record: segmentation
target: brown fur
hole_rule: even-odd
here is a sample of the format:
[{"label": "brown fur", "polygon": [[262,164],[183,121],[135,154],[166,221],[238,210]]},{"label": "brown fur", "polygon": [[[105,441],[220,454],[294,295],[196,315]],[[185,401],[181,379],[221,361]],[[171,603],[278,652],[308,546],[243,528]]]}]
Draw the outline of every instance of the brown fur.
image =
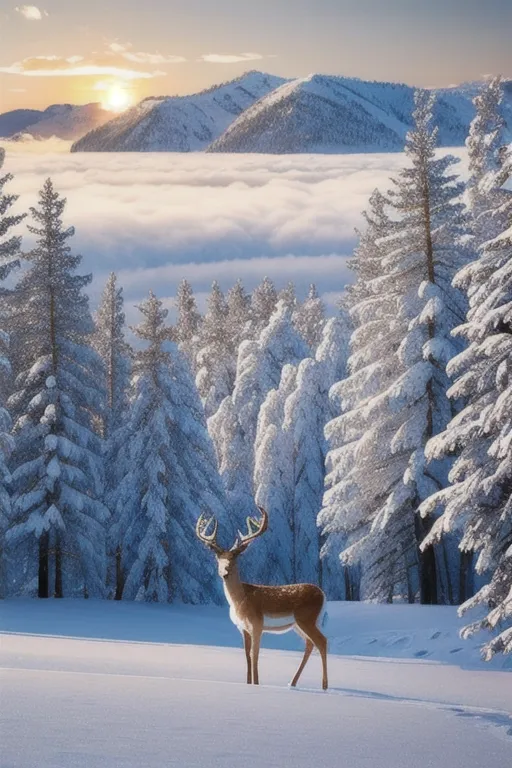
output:
[{"label": "brown fur", "polygon": [[[198,521],[197,534],[202,541],[213,550],[217,559],[219,574],[223,580],[224,590],[230,606],[230,617],[243,635],[247,666],[247,683],[259,684],[258,659],[262,632],[280,632],[293,628],[304,638],[306,645],[303,659],[291,683],[292,688],[296,685],[314,647],[318,647],[322,660],[322,687],[327,690],[327,640],[317,625],[325,600],[325,595],[318,586],[311,584],[295,584],[279,586],[270,586],[250,584],[240,581],[237,562],[239,555],[243,553],[251,541],[263,533],[267,526],[268,518],[266,511],[262,510],[262,518],[259,528],[256,532],[251,532],[250,520],[248,521],[249,535],[240,539],[230,550],[224,550],[216,544],[216,524],[212,535],[206,536],[201,525],[202,518]],[[283,624],[278,627],[265,625],[265,617],[276,619],[283,618]],[[288,617],[293,620],[287,622]]]}]

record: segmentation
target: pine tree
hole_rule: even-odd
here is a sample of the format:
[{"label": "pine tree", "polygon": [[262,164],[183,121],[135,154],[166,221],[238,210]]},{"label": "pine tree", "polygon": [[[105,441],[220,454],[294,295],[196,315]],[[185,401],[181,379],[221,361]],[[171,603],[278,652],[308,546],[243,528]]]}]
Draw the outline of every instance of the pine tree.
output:
[{"label": "pine tree", "polygon": [[[116,275],[111,273],[106,284],[96,319],[96,329],[94,337],[94,345],[103,362],[106,375],[106,390],[107,394],[104,412],[102,416],[102,435],[105,442],[105,503],[108,508],[113,507],[118,485],[127,467],[126,436],[126,424],[129,409],[128,398],[128,391],[130,376],[130,349],[125,340],[124,328],[125,322],[123,292],[122,288],[118,287]],[[121,599],[124,580],[124,576],[121,566],[121,556],[119,522],[114,514],[110,521],[108,540],[109,555],[115,557],[115,598]]]},{"label": "pine tree", "polygon": [[468,138],[466,142],[469,162],[469,177],[467,185],[468,199],[473,221],[474,246],[477,248],[503,231],[507,224],[501,207],[505,202],[506,192],[495,183],[496,176],[501,173],[506,161],[507,142],[505,136],[506,123],[501,111],[501,106],[503,99],[503,85],[502,78],[498,76],[490,80],[482,89],[474,99],[476,115],[471,124]]},{"label": "pine tree", "polygon": [[[8,461],[13,448],[13,441],[11,435],[11,417],[5,406],[11,384],[10,341],[9,335],[4,327],[5,316],[3,310],[0,314],[0,597],[4,596],[6,575],[5,570],[5,554],[3,550],[3,538],[9,522],[10,514],[10,494],[8,488],[10,477],[8,466]],[[21,244],[21,236],[11,235],[10,230],[21,222],[26,215],[8,215],[9,210],[19,197],[3,193],[6,184],[13,179],[11,173],[0,177],[0,301],[4,307],[11,292],[1,285],[7,277],[19,264],[19,259]],[[5,155],[4,150],[0,148],[0,171],[3,166]]]},{"label": "pine tree", "polygon": [[305,341],[314,353],[322,337],[322,333],[325,322],[325,305],[319,296],[315,285],[311,284],[309,290],[308,295],[304,302],[297,307],[294,316],[294,322],[295,326]]},{"label": "pine tree", "polygon": [[281,290],[278,295],[278,301],[282,301],[289,309],[295,310],[297,303],[296,291],[295,286],[292,282],[288,282],[284,289]]},{"label": "pine tree", "polygon": [[222,489],[211,442],[207,434],[202,407],[185,361],[175,346],[168,343],[173,335],[172,329],[164,324],[168,312],[151,292],[149,298],[139,306],[144,319],[133,331],[145,347],[136,352],[133,367],[132,393],[133,407],[129,430],[129,461],[128,470],[119,487],[116,512],[124,536],[122,549],[123,567],[127,575],[123,593],[123,599],[142,598],[149,601],[176,601],[202,603],[219,599],[219,589],[211,558],[205,558],[203,550],[195,535],[195,523],[202,509],[206,508],[217,517],[222,525],[228,526]]},{"label": "pine tree", "polygon": [[[27,539],[37,543],[38,596],[73,594],[103,595],[105,579],[105,524],[109,515],[101,501],[103,490],[101,439],[93,432],[92,422],[102,413],[104,398],[103,384],[104,373],[100,358],[90,345],[94,327],[83,288],[91,282],[91,275],[75,275],[82,257],[72,254],[68,241],[74,233],[73,227],[64,229],[62,219],[66,201],[59,196],[48,178],[39,196],[39,207],[30,209],[35,225],[28,228],[36,238],[36,247],[24,256],[30,266],[17,285],[12,322],[16,352],[16,377],[14,393],[9,401],[14,417],[15,448],[13,458],[13,509],[14,521],[9,540],[14,545]],[[27,572],[34,572],[33,562],[27,565]],[[48,582],[53,573],[54,587]]]},{"label": "pine tree", "polygon": [[197,309],[197,304],[190,283],[184,278],[179,285],[176,298],[177,316],[177,321],[174,328],[175,340],[178,344],[180,350],[189,362],[194,373],[196,372],[196,364],[197,354],[199,350],[199,337],[201,325],[201,316]]},{"label": "pine tree", "polygon": [[316,358],[306,358],[296,366],[287,365],[283,368],[279,388],[270,391],[261,408],[258,420],[254,481],[257,503],[271,511],[271,535],[266,538],[266,553],[262,560],[262,572],[257,575],[267,582],[305,582],[321,583],[330,595],[339,593],[336,583],[341,577],[340,568],[320,568],[320,539],[316,521],[322,500],[326,446],[324,427],[331,414],[329,395],[330,386],[344,375],[348,347],[347,328],[342,317],[330,319],[325,327],[324,336]]},{"label": "pine tree", "polygon": [[[356,275],[356,280],[346,291],[344,301],[348,308],[352,327],[347,375],[342,375],[330,389],[331,417],[325,429],[328,446],[326,461],[326,488],[318,521],[324,536],[322,554],[335,571],[334,561],[343,552],[345,584],[345,599],[357,599],[360,595],[359,563],[368,564],[363,548],[375,511],[392,486],[400,481],[404,469],[393,457],[390,447],[384,442],[389,432],[384,429],[383,418],[378,425],[366,419],[366,407],[393,382],[397,367],[396,354],[406,328],[398,313],[399,297],[394,289],[381,290],[380,282],[383,278],[383,260],[392,247],[389,242],[394,226],[388,215],[385,197],[376,189],[370,197],[368,211],[363,214],[366,224],[349,265]],[[367,588],[363,581],[362,597],[367,596]],[[371,562],[373,554],[370,547],[367,558]]]},{"label": "pine tree", "polygon": [[221,474],[223,478],[233,516],[241,524],[246,515],[255,513],[253,491],[254,449],[260,409],[269,391],[278,387],[283,367],[288,363],[296,364],[307,355],[307,348],[293,327],[290,310],[280,302],[267,327],[256,341],[244,341],[239,350],[236,381],[233,393],[224,400],[216,414],[209,419],[208,426],[216,448]]},{"label": "pine tree", "polygon": [[[448,394],[454,399],[464,399],[465,407],[448,425],[445,431],[431,440],[427,447],[427,457],[434,461],[453,455],[457,456],[449,477],[451,485],[426,500],[420,509],[424,515],[442,513],[436,519],[424,546],[432,545],[453,531],[462,531],[461,551],[478,553],[476,572],[488,576],[488,583],[460,607],[463,614],[476,606],[486,606],[487,615],[465,628],[463,635],[467,637],[483,629],[491,630],[494,635],[482,648],[487,659],[499,652],[512,653],[512,560],[510,556],[512,541],[512,210],[512,192],[505,203],[500,206],[499,217],[506,222],[504,231],[481,247],[480,257],[463,268],[456,276],[455,284],[468,293],[470,307],[466,321],[454,331],[468,342],[468,348],[449,362],[448,371],[455,381]],[[505,182],[512,177],[512,154],[493,175],[495,190],[502,190]],[[498,195],[493,199],[502,200],[504,196]]]},{"label": "pine tree", "polygon": [[228,346],[230,359],[229,365],[230,369],[230,393],[232,391],[236,374],[236,364],[239,346],[245,340],[250,336],[250,297],[246,292],[241,281],[239,279],[232,288],[228,291],[227,300],[226,341]]},{"label": "pine tree", "polygon": [[421,602],[437,602],[441,565],[431,547],[420,553],[418,548],[429,528],[417,513],[422,501],[447,484],[448,462],[437,462],[426,467],[425,445],[432,436],[442,431],[454,413],[446,394],[449,384],[445,371],[446,363],[461,350],[461,343],[451,337],[451,331],[465,316],[465,303],[462,294],[450,284],[455,273],[468,259],[468,250],[463,243],[469,232],[460,198],[463,188],[454,175],[447,173],[455,161],[451,156],[435,159],[436,130],[431,127],[433,98],[424,91],[416,95],[415,128],[407,136],[406,152],[412,164],[401,172],[387,200],[394,216],[388,237],[379,237],[374,244],[381,249],[381,276],[371,280],[364,293],[371,296],[352,307],[356,328],[352,339],[351,376],[337,388],[346,411],[326,428],[333,448],[322,520],[326,533],[346,538],[343,558],[348,564],[362,562],[364,595],[385,601],[398,593],[414,600],[419,592]]},{"label": "pine tree", "polygon": [[259,335],[268,325],[272,316],[275,311],[278,299],[277,292],[273,283],[268,277],[264,277],[263,281],[253,290],[251,298],[251,315],[252,337],[256,339]]},{"label": "pine tree", "polygon": [[199,350],[196,363],[197,367],[196,385],[203,401],[206,417],[214,414],[225,397],[230,394],[232,386],[231,353],[228,335],[228,310],[224,295],[216,281],[214,281],[208,301],[208,308],[202,324],[199,342]]}]

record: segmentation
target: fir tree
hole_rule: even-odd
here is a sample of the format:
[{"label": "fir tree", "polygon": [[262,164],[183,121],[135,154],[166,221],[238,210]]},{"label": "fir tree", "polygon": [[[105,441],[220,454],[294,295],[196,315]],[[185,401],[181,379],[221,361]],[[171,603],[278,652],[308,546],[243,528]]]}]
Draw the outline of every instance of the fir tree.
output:
[{"label": "fir tree", "polygon": [[[99,357],[90,344],[94,327],[83,288],[91,282],[91,275],[75,275],[82,258],[73,254],[68,243],[75,229],[63,227],[62,217],[66,201],[54,190],[51,180],[47,180],[39,196],[39,206],[30,210],[36,225],[28,228],[36,239],[36,248],[24,255],[30,266],[16,287],[13,321],[17,373],[14,392],[9,401],[14,417],[15,448],[13,458],[13,509],[14,521],[9,540],[14,545],[27,539],[37,543],[38,596],[73,594],[103,595],[105,579],[105,524],[109,515],[102,502],[103,488],[101,439],[93,432],[92,423],[102,413],[104,371]],[[33,562],[27,565],[27,573],[35,571]],[[52,572],[54,581],[53,589],[48,582]]]},{"label": "fir tree", "polygon": [[278,300],[284,302],[285,305],[292,310],[296,310],[295,309],[297,305],[297,301],[295,285],[291,281],[278,294]]},{"label": "fir tree", "polygon": [[145,346],[134,355],[132,393],[133,407],[129,430],[129,462],[126,474],[119,486],[116,511],[120,530],[124,532],[122,552],[123,568],[127,575],[122,598],[165,602],[172,600],[184,602],[201,603],[219,599],[218,582],[211,559],[205,558],[203,550],[195,535],[195,524],[203,507],[210,510],[222,524],[227,525],[223,494],[211,442],[207,434],[202,407],[185,361],[175,346],[168,343],[173,335],[172,329],[164,324],[168,312],[151,292],[149,298],[138,307],[143,315],[142,323],[133,329],[136,336]]},{"label": "fir tree", "polygon": [[[8,461],[13,448],[13,441],[11,435],[11,417],[5,406],[11,383],[10,338],[4,326],[5,320],[4,312],[0,312],[0,597],[4,595],[6,578],[5,567],[5,554],[3,550],[3,537],[9,523],[10,511],[10,497],[8,486],[10,475],[8,468]],[[19,264],[19,259],[21,244],[21,236],[12,235],[9,231],[24,219],[25,215],[8,215],[9,210],[19,197],[3,193],[6,184],[13,179],[11,173],[0,177],[0,301],[4,308],[10,292],[1,284]],[[0,148],[0,171],[3,166],[5,155],[4,150]]]},{"label": "fir tree", "polygon": [[506,153],[507,144],[505,136],[506,123],[501,112],[501,106],[503,99],[503,87],[502,78],[498,76],[490,80],[482,89],[474,99],[476,115],[471,124],[466,144],[468,152],[469,166],[469,177],[467,185],[468,201],[473,220],[474,245],[477,248],[503,231],[507,224],[502,209],[507,192],[495,183],[496,177],[502,170],[506,161]]},{"label": "fir tree", "polygon": [[[125,322],[123,292],[122,288],[118,287],[116,275],[112,272],[107,281],[97,315],[94,345],[103,362],[106,375],[106,401],[102,421],[102,432],[105,443],[105,502],[108,508],[113,507],[118,485],[126,469],[127,456],[126,445],[126,422],[128,418],[128,391],[130,375],[130,349],[125,340],[124,328]],[[121,533],[118,528],[118,521],[114,515],[110,522],[108,541],[109,556],[115,558],[115,598],[121,599],[124,577],[121,565]]]},{"label": "fir tree", "polygon": [[183,279],[179,285],[176,298],[177,316],[177,320],[174,330],[174,339],[178,344],[180,350],[189,362],[194,373],[199,346],[199,337],[201,325],[201,316],[197,309],[197,305],[191,285],[187,280]]},{"label": "fir tree", "polygon": [[227,300],[226,341],[229,349],[230,387],[230,394],[233,388],[236,372],[236,361],[240,344],[249,337],[250,331],[250,297],[246,292],[241,281],[239,279],[232,288],[228,291]]},{"label": "fir tree", "polygon": [[257,338],[263,329],[267,327],[275,310],[278,299],[277,292],[273,283],[268,277],[264,277],[263,281],[253,290],[251,298],[251,316],[252,338]]},{"label": "fir tree", "polygon": [[[351,307],[356,327],[352,341],[351,376],[337,388],[345,410],[326,430],[334,448],[322,518],[326,533],[347,538],[343,555],[346,563],[362,562],[365,595],[382,600],[404,593],[413,601],[419,593],[421,602],[437,602],[440,567],[432,547],[420,553],[418,548],[428,530],[417,509],[423,500],[447,484],[448,463],[439,461],[426,467],[425,445],[432,436],[442,431],[454,413],[446,394],[449,382],[445,372],[446,364],[462,347],[450,334],[466,313],[462,294],[450,284],[455,273],[468,259],[469,253],[463,243],[469,232],[460,198],[463,187],[449,171],[455,160],[451,156],[435,159],[436,130],[431,127],[433,98],[424,91],[416,95],[415,128],[407,136],[406,152],[412,164],[401,172],[387,200],[394,219],[387,237],[376,238],[375,245],[381,252],[381,276],[370,281],[363,293],[371,295]],[[376,252],[370,248],[371,260]]]},{"label": "fir tree", "polygon": [[[430,497],[422,505],[423,515],[440,513],[424,545],[428,546],[441,540],[452,531],[462,532],[461,551],[478,553],[476,572],[488,576],[488,582],[460,608],[463,614],[476,606],[486,606],[487,614],[464,629],[463,636],[469,636],[482,629],[491,630],[494,635],[483,648],[487,660],[497,652],[512,653],[512,560],[510,556],[512,541],[512,216],[512,194],[500,208],[499,215],[507,223],[504,231],[481,247],[480,257],[463,268],[456,276],[455,284],[468,293],[470,307],[466,321],[454,331],[468,342],[468,348],[449,362],[448,371],[455,381],[448,394],[454,399],[463,399],[466,405],[441,434],[432,439],[427,446],[427,457],[434,461],[456,454],[456,459],[449,477],[451,485]],[[512,178],[512,154],[493,175],[495,190],[501,190],[506,180]]]},{"label": "fir tree", "polygon": [[309,290],[308,295],[304,302],[297,307],[294,316],[294,322],[295,326],[312,351],[314,352],[320,342],[325,321],[325,305],[319,296],[315,285],[311,284]]},{"label": "fir tree", "polygon": [[207,418],[215,413],[223,399],[230,394],[232,386],[231,353],[228,335],[228,310],[224,295],[215,280],[208,301],[207,311],[202,324],[199,342],[199,351],[197,355],[197,368],[196,385],[203,401],[205,411]]},{"label": "fir tree", "polygon": [[209,419],[208,426],[216,448],[221,473],[226,487],[231,509],[240,521],[247,515],[255,512],[253,491],[254,449],[260,409],[269,391],[278,387],[283,367],[288,363],[295,364],[307,355],[307,348],[293,327],[290,310],[280,303],[272,317],[268,326],[260,335],[258,341],[243,341],[239,351],[235,386],[232,394],[225,398],[215,416]]},{"label": "fir tree", "polygon": [[322,500],[326,446],[324,427],[331,414],[329,391],[331,384],[344,376],[348,346],[347,327],[341,317],[328,320],[316,358],[306,358],[296,366],[287,365],[283,368],[279,388],[270,391],[259,412],[254,479],[257,503],[271,511],[271,535],[266,540],[267,552],[262,561],[262,572],[257,575],[265,581],[321,583],[330,595],[339,595],[340,568],[320,568],[320,539],[316,521]]}]

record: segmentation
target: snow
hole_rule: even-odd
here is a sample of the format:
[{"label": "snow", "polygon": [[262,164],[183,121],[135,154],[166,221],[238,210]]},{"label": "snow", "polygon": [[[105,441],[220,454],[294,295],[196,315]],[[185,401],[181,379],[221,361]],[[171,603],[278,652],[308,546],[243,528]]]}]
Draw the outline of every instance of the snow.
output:
[{"label": "snow", "polygon": [[72,151],[170,151],[185,152],[202,150],[223,133],[234,119],[257,100],[283,83],[282,78],[253,71],[233,80],[192,95],[148,99],[112,120],[104,127],[82,136],[72,147]]},{"label": "snow", "polygon": [[[324,694],[320,689],[320,659],[314,654],[296,691],[287,686],[299,662],[301,642],[294,634],[265,637],[259,665],[264,684],[258,687],[245,685],[245,659],[238,632],[229,622],[227,608],[156,605],[73,600],[39,601],[16,600],[0,603],[2,744],[2,767],[17,768],[159,768],[166,765],[182,768],[248,766],[252,768],[309,768],[313,765],[359,768],[479,768],[483,765],[505,766],[510,762],[512,693],[509,674],[478,661],[473,643],[458,640],[455,608],[330,603],[327,630],[332,647],[329,659],[330,689]],[[414,655],[422,648],[430,654],[427,661]],[[450,647],[464,647],[459,654],[449,654]]]}]

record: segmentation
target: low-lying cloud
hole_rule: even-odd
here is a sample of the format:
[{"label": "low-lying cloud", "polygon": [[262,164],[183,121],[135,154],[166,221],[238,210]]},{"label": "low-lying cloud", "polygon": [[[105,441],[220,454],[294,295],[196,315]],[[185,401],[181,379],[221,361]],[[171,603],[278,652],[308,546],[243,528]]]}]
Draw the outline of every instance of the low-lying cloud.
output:
[{"label": "low-lying cloud", "polygon": [[26,58],[7,66],[0,66],[0,73],[14,75],[32,77],[63,77],[90,76],[111,76],[127,80],[146,79],[164,75],[160,70],[152,71],[137,69],[127,66],[123,60],[117,61],[111,59],[106,56],[91,57],[87,58],[80,56],[63,57],[55,55],[48,56],[35,56]]},{"label": "low-lying cloud", "polygon": [[203,54],[200,58],[200,60],[208,63],[225,64],[245,62],[256,61],[261,60],[265,58],[262,54],[256,53],[221,54],[212,53],[210,54]]},{"label": "low-lying cloud", "polygon": [[[37,191],[49,175],[60,193],[68,199],[64,223],[76,226],[74,248],[84,256],[84,269],[95,273],[90,295],[95,303],[109,271],[117,271],[125,287],[128,319],[134,321],[134,306],[151,288],[170,305],[181,278],[189,279],[202,302],[215,278],[226,290],[240,277],[250,290],[267,274],[281,288],[292,280],[303,297],[310,283],[315,282],[331,308],[351,277],[345,264],[356,243],[354,228],[362,223],[361,215],[374,188],[389,189],[389,178],[405,162],[402,154],[328,155],[221,155],[197,153],[121,154],[34,154],[19,146],[13,153],[8,146],[4,170],[15,174],[8,191],[20,194],[17,210],[26,210],[37,202]],[[28,248],[33,243],[26,233],[23,247]]]}]

